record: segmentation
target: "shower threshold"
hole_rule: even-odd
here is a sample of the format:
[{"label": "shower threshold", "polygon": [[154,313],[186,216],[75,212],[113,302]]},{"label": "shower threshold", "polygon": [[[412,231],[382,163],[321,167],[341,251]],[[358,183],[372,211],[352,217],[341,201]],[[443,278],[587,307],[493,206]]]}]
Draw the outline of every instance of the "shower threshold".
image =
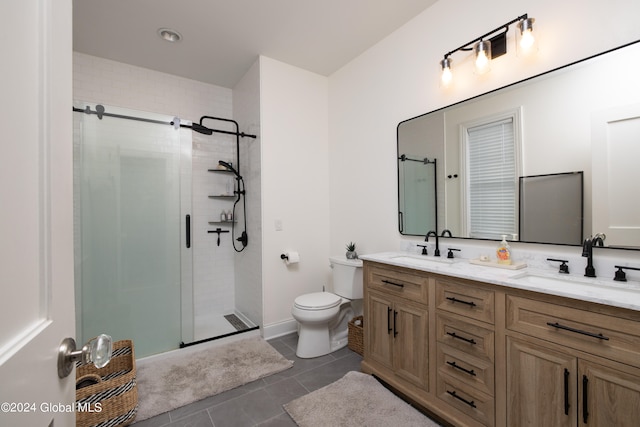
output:
[{"label": "shower threshold", "polygon": [[195,341],[188,343],[181,342],[179,348],[183,348],[191,346],[224,338],[252,331],[259,329],[259,326],[254,326],[247,329],[239,330],[225,334],[208,338]]},{"label": "shower threshold", "polygon": [[227,337],[259,329],[259,326],[256,325],[240,312],[235,311],[229,314],[212,314],[205,318],[201,318],[199,323],[195,327],[193,341],[186,343],[183,340],[178,347],[182,348]]}]

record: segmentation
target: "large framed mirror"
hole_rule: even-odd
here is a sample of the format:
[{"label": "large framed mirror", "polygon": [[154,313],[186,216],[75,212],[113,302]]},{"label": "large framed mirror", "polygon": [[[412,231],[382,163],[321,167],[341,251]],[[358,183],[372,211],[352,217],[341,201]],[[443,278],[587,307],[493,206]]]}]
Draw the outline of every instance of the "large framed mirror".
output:
[{"label": "large framed mirror", "polygon": [[[405,235],[424,235],[435,227],[439,235],[445,228],[456,238],[499,240],[505,234],[512,240],[535,243],[580,245],[585,238],[600,233],[606,235],[605,246],[640,250],[640,200],[634,187],[640,180],[640,61],[640,40],[606,52],[437,110],[400,122],[397,128],[399,216],[399,231]],[[432,191],[421,179],[405,179],[403,158],[435,160],[437,167]],[[410,188],[420,182],[424,188]],[[433,212],[436,219],[422,212]],[[407,226],[406,219],[411,217],[411,227]],[[422,211],[410,211],[417,205]],[[421,200],[407,200],[408,196]]]}]

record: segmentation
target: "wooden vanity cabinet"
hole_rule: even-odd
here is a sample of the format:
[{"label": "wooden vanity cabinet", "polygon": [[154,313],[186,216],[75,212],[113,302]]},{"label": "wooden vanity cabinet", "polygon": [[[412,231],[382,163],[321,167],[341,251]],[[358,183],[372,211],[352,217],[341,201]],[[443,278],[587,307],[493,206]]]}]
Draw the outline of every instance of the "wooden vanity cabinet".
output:
[{"label": "wooden vanity cabinet", "polygon": [[403,395],[454,426],[543,427],[640,426],[640,312],[577,300],[462,279],[369,261],[364,261],[364,352],[362,371],[375,374]]},{"label": "wooden vanity cabinet", "polygon": [[[556,304],[508,295],[507,300],[507,415],[507,426],[532,425],[557,426],[638,426],[640,418],[640,370],[637,366],[640,361],[640,322],[607,314],[577,309]],[[619,361],[628,361],[632,365],[624,364]]]},{"label": "wooden vanity cabinet", "polygon": [[400,379],[422,389],[428,389],[428,298],[427,291],[428,279],[416,274],[380,267],[364,268],[368,285],[365,289],[365,314],[369,327],[365,328],[365,358],[387,369]]}]

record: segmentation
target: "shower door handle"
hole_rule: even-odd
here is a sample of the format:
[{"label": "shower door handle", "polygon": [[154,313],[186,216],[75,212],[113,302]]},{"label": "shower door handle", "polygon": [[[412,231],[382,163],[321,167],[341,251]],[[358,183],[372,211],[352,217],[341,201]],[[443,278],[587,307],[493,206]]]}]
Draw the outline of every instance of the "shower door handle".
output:
[{"label": "shower door handle", "polygon": [[191,230],[190,219],[190,215],[187,214],[186,217],[186,223],[185,221],[186,229],[185,233],[186,235],[186,248],[190,248],[191,244]]}]

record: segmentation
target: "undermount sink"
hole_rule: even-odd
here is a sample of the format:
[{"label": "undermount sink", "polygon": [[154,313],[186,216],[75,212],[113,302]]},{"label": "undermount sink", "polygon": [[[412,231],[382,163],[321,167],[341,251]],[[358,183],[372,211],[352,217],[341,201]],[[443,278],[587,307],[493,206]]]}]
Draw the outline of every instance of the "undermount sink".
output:
[{"label": "undermount sink", "polygon": [[615,294],[632,296],[636,299],[640,293],[640,288],[633,284],[626,282],[614,282],[610,280],[594,279],[583,278],[574,276],[550,276],[533,272],[525,272],[510,277],[511,280],[526,285],[531,285],[542,288],[564,289],[577,286],[584,290],[590,289],[596,292],[605,292],[609,294]]},{"label": "undermount sink", "polygon": [[440,258],[423,256],[419,255],[398,255],[390,258],[391,260],[399,262],[417,266],[434,267],[438,266],[440,267],[450,265],[453,263],[453,260],[445,258]]},{"label": "undermount sink", "polygon": [[539,286],[560,286],[574,283],[585,284],[589,284],[583,281],[568,280],[568,278],[558,277],[551,277],[529,272],[525,272],[517,275],[512,276],[511,279],[519,282]]}]

